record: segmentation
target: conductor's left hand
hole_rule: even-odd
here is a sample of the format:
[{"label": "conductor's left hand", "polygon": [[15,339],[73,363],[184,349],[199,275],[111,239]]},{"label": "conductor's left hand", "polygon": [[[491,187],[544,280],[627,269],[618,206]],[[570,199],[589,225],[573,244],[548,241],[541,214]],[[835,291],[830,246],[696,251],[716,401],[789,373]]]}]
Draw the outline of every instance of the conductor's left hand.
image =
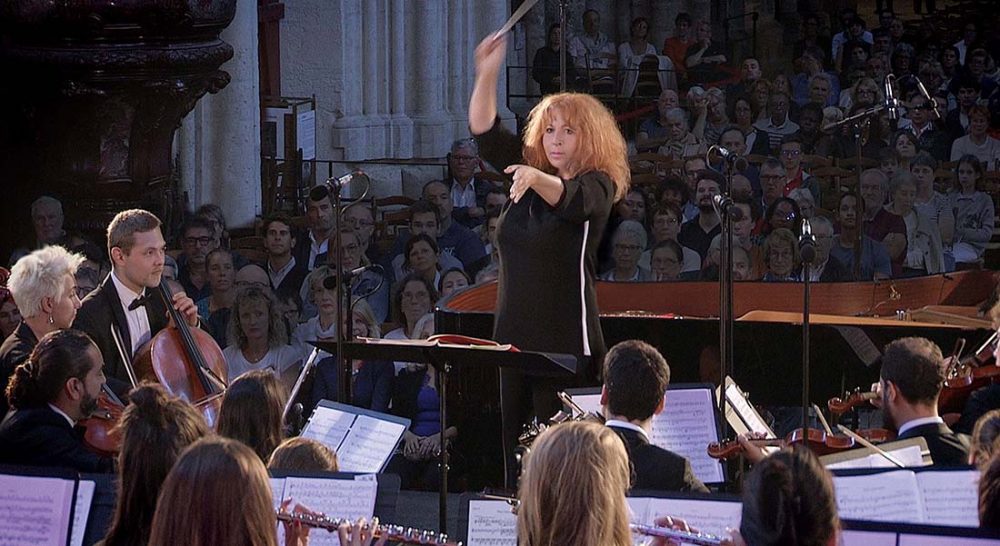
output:
[{"label": "conductor's left hand", "polygon": [[528,189],[532,188],[542,180],[546,178],[551,178],[553,177],[531,166],[516,164],[512,164],[503,171],[508,174],[512,174],[513,183],[510,190],[510,197],[516,204],[520,200]]}]

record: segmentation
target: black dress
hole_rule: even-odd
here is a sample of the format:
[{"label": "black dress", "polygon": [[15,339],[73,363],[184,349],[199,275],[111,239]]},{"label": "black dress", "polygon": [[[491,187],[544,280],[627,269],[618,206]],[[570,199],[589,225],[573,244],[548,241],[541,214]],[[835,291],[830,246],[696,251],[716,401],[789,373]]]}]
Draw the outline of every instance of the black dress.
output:
[{"label": "black dress", "polygon": [[17,366],[27,360],[38,341],[34,333],[28,325],[22,321],[12,333],[0,346],[0,421],[5,416],[9,408],[5,394],[5,389]]}]

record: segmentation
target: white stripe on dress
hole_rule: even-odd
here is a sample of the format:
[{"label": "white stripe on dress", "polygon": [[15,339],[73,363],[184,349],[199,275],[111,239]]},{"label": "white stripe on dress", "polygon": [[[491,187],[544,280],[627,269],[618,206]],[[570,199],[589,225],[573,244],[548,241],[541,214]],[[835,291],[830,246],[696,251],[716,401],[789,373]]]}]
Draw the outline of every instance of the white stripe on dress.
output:
[{"label": "white stripe on dress", "polygon": [[583,338],[583,356],[591,356],[591,351],[587,326],[587,318],[586,295],[585,287],[586,285],[585,259],[585,253],[589,231],[589,220],[584,222],[584,228],[582,246],[580,256],[580,280],[581,314],[581,322]]}]

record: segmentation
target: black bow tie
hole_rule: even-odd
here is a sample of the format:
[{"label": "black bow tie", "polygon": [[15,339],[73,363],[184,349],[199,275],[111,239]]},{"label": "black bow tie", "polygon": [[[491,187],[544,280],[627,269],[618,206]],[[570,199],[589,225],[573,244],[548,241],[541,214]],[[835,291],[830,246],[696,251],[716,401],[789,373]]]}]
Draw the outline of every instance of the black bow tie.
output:
[{"label": "black bow tie", "polygon": [[149,295],[142,295],[134,300],[128,307],[128,311],[133,311],[147,304],[149,300]]}]

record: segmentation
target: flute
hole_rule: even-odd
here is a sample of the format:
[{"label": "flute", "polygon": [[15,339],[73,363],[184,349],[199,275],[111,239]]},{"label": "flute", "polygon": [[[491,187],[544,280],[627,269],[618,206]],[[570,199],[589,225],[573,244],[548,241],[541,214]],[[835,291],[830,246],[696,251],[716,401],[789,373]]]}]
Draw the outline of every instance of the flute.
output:
[{"label": "flute", "polygon": [[[386,524],[374,526],[373,537],[378,539],[384,536],[390,541],[405,544],[432,546],[462,546],[461,542],[451,542],[446,534],[414,529],[397,525]],[[350,520],[343,518],[332,518],[322,515],[313,515],[304,513],[277,511],[276,516],[277,520],[292,523],[297,523],[310,527],[324,529],[330,532],[336,532],[343,523],[352,524]]]},{"label": "flute", "polygon": [[722,544],[723,538],[718,536],[699,532],[678,530],[666,527],[650,526],[631,523],[630,526],[631,533],[647,536],[666,538],[676,540],[683,543],[701,546],[718,546]]}]

